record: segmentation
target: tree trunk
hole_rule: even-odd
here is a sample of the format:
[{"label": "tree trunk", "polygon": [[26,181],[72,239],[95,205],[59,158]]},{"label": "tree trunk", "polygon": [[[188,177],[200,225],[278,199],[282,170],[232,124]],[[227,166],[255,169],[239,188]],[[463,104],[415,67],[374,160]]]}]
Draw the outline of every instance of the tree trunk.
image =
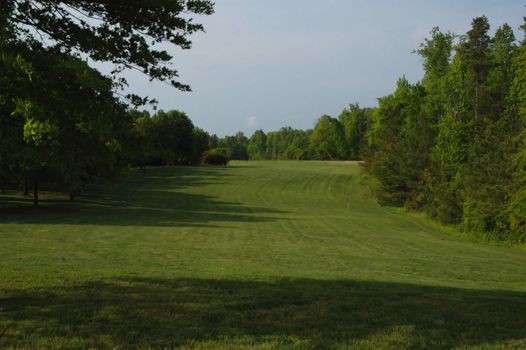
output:
[{"label": "tree trunk", "polygon": [[33,204],[36,206],[38,206],[39,202],[38,181],[36,180],[34,181],[33,190]]},{"label": "tree trunk", "polygon": [[26,197],[30,196],[29,195],[29,187],[28,180],[26,179],[24,180],[23,189],[23,195]]}]

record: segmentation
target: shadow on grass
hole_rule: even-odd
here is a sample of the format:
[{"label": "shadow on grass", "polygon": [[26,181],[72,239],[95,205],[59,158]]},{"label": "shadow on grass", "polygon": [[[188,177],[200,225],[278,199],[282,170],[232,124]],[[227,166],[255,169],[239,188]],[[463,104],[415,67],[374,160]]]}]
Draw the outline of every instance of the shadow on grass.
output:
[{"label": "shadow on grass", "polygon": [[158,226],[162,227],[175,226],[202,226],[213,227],[230,222],[258,222],[279,220],[282,212],[271,208],[250,206],[237,202],[220,201],[210,195],[192,194],[184,191],[192,188],[211,185],[221,186],[228,176],[232,176],[228,168],[210,167],[169,167],[165,168],[151,168],[143,172],[136,169],[119,184],[90,186],[85,194],[74,203],[60,198],[44,199],[39,207],[32,207],[30,199],[0,194],[0,207],[2,211],[0,223],[25,224],[119,225]]},{"label": "shadow on grass", "polygon": [[394,348],[426,348],[441,349],[507,342],[526,344],[526,293],[498,291],[481,291],[390,283],[355,281],[285,280],[268,282],[188,279],[123,278],[118,280],[68,287],[59,287],[29,291],[0,291],[0,343],[0,347],[45,347],[50,344],[88,348],[172,348],[188,345],[192,347],[203,344],[210,349],[215,343],[230,349],[234,344],[241,348],[265,344],[275,347],[287,347],[300,344],[302,348],[328,348],[334,346],[354,346]]}]

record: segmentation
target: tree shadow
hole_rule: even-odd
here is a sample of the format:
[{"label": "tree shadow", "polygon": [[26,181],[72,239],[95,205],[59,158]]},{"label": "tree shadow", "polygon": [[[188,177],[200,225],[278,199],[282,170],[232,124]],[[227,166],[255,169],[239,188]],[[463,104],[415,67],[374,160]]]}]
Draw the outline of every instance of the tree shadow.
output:
[{"label": "tree shadow", "polygon": [[526,292],[483,291],[380,282],[305,280],[249,281],[186,279],[125,278],[107,282],[96,282],[78,286],[49,288],[32,291],[4,290],[0,303],[0,347],[39,347],[51,342],[67,347],[82,338],[82,348],[173,348],[191,344],[219,342],[222,346],[246,340],[253,346],[270,342],[288,349],[288,342],[301,343],[302,347],[316,349],[337,346],[354,346],[376,344],[381,347],[446,349],[476,345],[517,341],[526,343]]},{"label": "tree shadow", "polygon": [[89,187],[87,193],[74,202],[59,198],[43,200],[39,207],[31,206],[31,200],[14,196],[0,195],[0,223],[22,224],[60,224],[83,225],[156,226],[162,227],[179,226],[200,226],[215,227],[221,223],[236,222],[259,222],[281,220],[283,212],[275,209],[259,206],[249,206],[239,202],[222,201],[212,196],[184,192],[195,187],[211,185],[217,186],[223,184],[226,177],[232,176],[227,168],[189,167],[171,167],[167,168],[150,168],[144,172],[136,170],[119,183],[113,184],[93,185]]}]

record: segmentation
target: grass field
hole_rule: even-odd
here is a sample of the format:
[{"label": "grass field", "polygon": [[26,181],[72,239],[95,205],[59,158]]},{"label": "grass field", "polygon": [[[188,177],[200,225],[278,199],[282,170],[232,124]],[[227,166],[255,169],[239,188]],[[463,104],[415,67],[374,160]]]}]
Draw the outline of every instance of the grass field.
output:
[{"label": "grass field", "polygon": [[78,202],[51,200],[35,209],[22,200],[5,194],[0,197],[0,349],[195,349],[428,349],[526,349],[526,250],[479,244],[448,235],[416,216],[378,206],[358,180],[359,165],[350,163],[294,162],[236,162],[227,167],[164,168],[133,172],[116,185],[92,187]]}]

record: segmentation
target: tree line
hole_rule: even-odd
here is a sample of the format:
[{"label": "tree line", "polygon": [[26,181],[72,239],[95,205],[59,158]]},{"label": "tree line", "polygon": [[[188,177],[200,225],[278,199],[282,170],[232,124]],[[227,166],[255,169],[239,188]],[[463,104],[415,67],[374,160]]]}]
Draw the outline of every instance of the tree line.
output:
[{"label": "tree line", "polygon": [[[237,148],[245,150],[241,159],[363,160],[363,167],[374,179],[374,190],[381,204],[422,210],[441,223],[457,225],[465,231],[496,239],[526,242],[526,39],[518,42],[511,27],[507,24],[500,26],[491,37],[488,18],[483,16],[474,19],[470,30],[464,35],[457,35],[434,28],[430,35],[416,52],[423,58],[424,76],[421,81],[411,85],[404,76],[398,80],[395,91],[389,95],[378,99],[378,107],[362,108],[353,103],[336,118],[321,116],[312,130],[299,130],[288,127],[269,133],[258,130],[249,138],[238,136],[234,138]],[[526,32],[526,23],[521,28]]]},{"label": "tree line", "polygon": [[278,130],[266,133],[262,130],[257,130],[248,139],[241,131],[234,136],[227,136],[217,141],[213,146],[225,149],[230,158],[236,160],[360,160],[369,152],[369,146],[367,139],[367,132],[372,124],[373,108],[361,108],[358,104],[352,104],[347,108],[345,108],[337,118],[326,115],[321,116],[317,121],[313,129],[305,130],[296,129],[289,127],[284,127]]},{"label": "tree line", "polygon": [[[464,35],[458,36],[435,29],[417,52],[424,60],[425,75],[419,83],[411,84],[404,78],[400,79],[393,93],[380,99],[373,115],[373,121],[368,137],[372,152],[365,159],[365,169],[377,179],[377,193],[380,203],[424,210],[442,223],[459,225],[463,230],[498,239],[524,242],[526,238],[526,40],[518,43],[510,26],[506,24],[499,27],[493,36],[489,35],[490,26],[485,16],[473,19],[471,29]],[[521,28],[526,32],[526,24]]]},{"label": "tree line", "polygon": [[[178,72],[170,65],[172,57],[164,48],[171,46],[187,49],[191,47],[190,34],[203,30],[203,26],[193,21],[192,15],[208,15],[213,13],[213,3],[208,0],[110,1],[4,0],[0,5],[0,189],[17,187],[27,194],[32,191],[35,205],[39,203],[39,191],[44,188],[69,193],[72,199],[79,193],[84,185],[97,179],[114,177],[124,167],[129,165],[168,164],[192,164],[206,146],[202,131],[194,127],[187,117],[179,112],[159,112],[150,118],[132,109],[153,101],[148,98],[122,92],[128,84],[120,72],[132,69],[184,91],[190,90],[189,86],[177,80]],[[111,63],[115,69],[105,76],[88,64],[88,60]]]}]

